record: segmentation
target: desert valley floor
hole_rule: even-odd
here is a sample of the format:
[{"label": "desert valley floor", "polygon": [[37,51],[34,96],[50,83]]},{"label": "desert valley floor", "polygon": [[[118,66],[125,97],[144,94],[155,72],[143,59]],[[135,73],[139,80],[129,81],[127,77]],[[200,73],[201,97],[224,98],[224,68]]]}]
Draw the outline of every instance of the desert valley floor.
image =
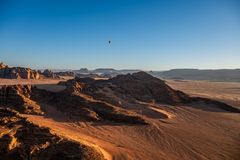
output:
[{"label": "desert valley floor", "polygon": [[[40,103],[40,106],[45,115],[21,114],[22,117],[26,117],[29,121],[41,127],[46,127],[50,128],[50,132],[64,138],[90,146],[102,153],[105,159],[124,160],[181,160],[205,160],[209,159],[214,160],[236,160],[240,159],[240,114],[224,110],[212,104],[198,103],[193,103],[177,105],[173,105],[157,102],[137,101],[133,104],[121,97],[118,97],[109,90],[103,93],[109,98],[114,99],[119,103],[120,108],[127,110],[147,122],[147,125],[129,124],[114,122],[110,120],[98,121],[86,121],[78,119],[77,117],[59,110],[55,106],[50,103]],[[166,83],[174,89],[183,91],[191,96],[196,96],[208,98],[224,102],[237,108],[240,108],[240,83],[196,81],[186,81],[166,80]],[[0,85],[29,84],[34,84],[40,89],[55,93],[60,92],[66,87],[58,85],[59,80],[10,80],[0,79]],[[86,101],[94,103],[111,103],[102,99],[97,99],[93,96],[81,93],[78,94]]]}]

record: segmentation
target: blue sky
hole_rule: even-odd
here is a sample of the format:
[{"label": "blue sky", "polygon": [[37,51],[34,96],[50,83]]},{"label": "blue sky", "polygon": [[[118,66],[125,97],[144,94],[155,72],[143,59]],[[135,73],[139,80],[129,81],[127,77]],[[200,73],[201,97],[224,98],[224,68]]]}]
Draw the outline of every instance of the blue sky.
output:
[{"label": "blue sky", "polygon": [[[86,67],[91,69],[101,67],[110,67],[118,69],[128,68],[132,69],[157,70],[162,70],[176,68],[208,68],[212,69],[219,68],[240,68],[240,1],[236,0],[83,0],[51,0],[0,0],[0,60],[12,66],[22,66],[36,68],[67,69],[78,69],[82,67]],[[113,42],[109,45],[108,40]]]}]

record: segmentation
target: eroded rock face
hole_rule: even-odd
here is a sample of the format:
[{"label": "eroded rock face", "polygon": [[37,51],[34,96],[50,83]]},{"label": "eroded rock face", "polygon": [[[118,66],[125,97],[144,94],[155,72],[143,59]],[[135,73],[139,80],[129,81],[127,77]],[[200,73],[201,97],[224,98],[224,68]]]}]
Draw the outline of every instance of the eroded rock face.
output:
[{"label": "eroded rock face", "polygon": [[78,119],[90,121],[103,121],[107,120],[121,123],[132,124],[147,124],[144,119],[137,116],[132,113],[105,102],[100,101],[96,100],[89,96],[84,94],[81,94],[81,90],[84,86],[84,84],[80,84],[76,82],[74,83],[70,83],[66,90],[59,92],[52,92],[44,90],[37,89],[30,85],[25,85],[3,86],[0,92],[0,104],[7,106],[22,113],[27,114],[44,114],[41,109],[41,102],[48,105],[55,106],[58,110],[67,114],[72,117],[78,117]]},{"label": "eroded rock face", "polygon": [[59,137],[59,136],[51,134],[49,129],[44,127],[40,127],[31,123],[24,118],[20,116],[17,112],[9,109],[0,108],[0,156],[2,160],[24,160],[28,159],[33,160],[41,159],[48,160],[70,160],[102,160],[104,159],[102,154],[91,147]]},{"label": "eroded rock face", "polygon": [[76,77],[79,78],[103,78],[97,74],[92,73],[86,74],[81,74],[80,73],[76,74]]},{"label": "eroded rock face", "polygon": [[180,91],[173,89],[169,86],[162,80],[154,77],[144,72],[139,72],[131,74],[123,75],[119,75],[113,78],[106,80],[95,80],[91,78],[75,78],[74,80],[70,80],[65,83],[68,88],[80,88],[77,86],[81,86],[80,89],[72,89],[68,91],[80,92],[85,94],[90,95],[95,98],[109,103],[117,105],[121,100],[133,103],[140,101],[140,102],[144,102],[159,103],[173,105],[182,105],[194,103],[204,103],[208,105],[213,105],[217,107],[226,111],[239,113],[240,110],[229,105],[218,101],[205,98],[197,97],[191,97],[184,93]]},{"label": "eroded rock face", "polygon": [[57,92],[57,93],[40,90],[38,90],[38,100],[44,101],[44,103],[49,105],[54,106],[60,111],[65,113],[71,116],[72,117],[76,117],[79,119],[89,121],[101,122],[110,121],[120,123],[128,124],[143,125],[148,123],[142,118],[131,112],[118,107],[109,103],[95,99],[92,97],[88,95],[81,93],[81,85],[77,83],[75,83],[75,85],[61,92]]},{"label": "eroded rock face", "polygon": [[38,72],[29,68],[17,67],[9,67],[6,65],[2,63],[0,65],[0,78],[17,79],[21,78],[24,79],[40,79],[41,76],[40,75]]},{"label": "eroded rock face", "polygon": [[2,88],[0,90],[0,105],[4,105],[9,106],[14,109],[22,113],[31,114],[43,114],[43,112],[41,110],[39,105],[34,101],[30,99],[32,93],[33,87],[30,85],[14,85],[12,86],[2,86]]},{"label": "eroded rock face", "polygon": [[106,89],[112,90],[115,95],[120,97],[124,99],[133,99],[139,101],[150,102],[154,102],[167,104],[174,105],[184,103],[189,101],[189,96],[184,93],[180,91],[175,90],[168,86],[164,81],[154,77],[144,72],[139,72],[131,74],[123,75],[119,75],[113,78],[106,80],[96,80],[89,78],[75,78],[75,80],[70,80],[67,83],[75,81],[82,86],[81,91],[85,93],[93,96],[97,96],[97,91]]},{"label": "eroded rock face", "polygon": [[44,75],[42,76],[46,76],[44,77],[54,79],[59,79],[60,77],[56,74],[50,70],[49,69],[45,69],[47,70],[44,70],[42,74]]},{"label": "eroded rock face", "polygon": [[7,64],[2,63],[0,63],[0,69],[3,69],[9,66],[5,65]]},{"label": "eroded rock face", "polygon": [[154,101],[160,103],[164,103],[173,105],[182,103],[188,100],[189,97],[185,94],[183,92],[177,91],[168,86],[164,81],[154,77],[144,72],[138,72],[133,74],[121,75],[117,76],[108,80],[113,84],[117,86],[113,88],[118,93],[133,97],[138,100],[140,101],[144,101],[149,102]]},{"label": "eroded rock face", "polygon": [[70,71],[67,71],[63,72],[59,72],[55,73],[56,75],[61,76],[65,76],[74,77],[75,75],[75,73]]}]

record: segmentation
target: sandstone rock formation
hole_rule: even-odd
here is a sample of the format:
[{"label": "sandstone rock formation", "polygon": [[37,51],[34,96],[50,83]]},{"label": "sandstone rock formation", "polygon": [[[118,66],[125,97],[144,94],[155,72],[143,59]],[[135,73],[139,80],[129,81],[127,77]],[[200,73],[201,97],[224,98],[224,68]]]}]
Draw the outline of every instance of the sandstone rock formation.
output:
[{"label": "sandstone rock formation", "polygon": [[[181,104],[189,101],[189,96],[184,93],[180,91],[175,90],[168,86],[164,81],[154,77],[144,72],[139,72],[131,74],[123,75],[119,75],[113,78],[106,80],[95,80],[91,78],[80,78],[76,77],[74,80],[70,80],[65,83],[66,86],[68,86],[68,89],[76,90],[76,88],[71,88],[74,86],[78,86],[78,90],[84,93],[92,96],[96,98],[104,98],[104,90],[110,90],[113,94],[121,99],[126,99],[127,101],[131,99],[135,101],[153,102],[160,103],[168,104],[172,105]],[[106,97],[104,100],[108,101],[110,99]],[[100,91],[103,94],[99,94]]]},{"label": "sandstone rock formation", "polygon": [[97,100],[96,100],[89,96],[81,93],[81,84],[77,83],[71,84],[63,91],[59,92],[52,92],[35,88],[33,86],[25,85],[3,86],[0,92],[0,105],[8,106],[13,109],[19,111],[20,113],[31,114],[43,114],[41,107],[41,103],[47,104],[55,107],[60,111],[67,113],[71,117],[77,117],[78,119],[90,121],[103,121],[107,120],[121,123],[132,124],[147,124],[143,119],[126,110],[117,107],[111,104]]},{"label": "sandstone rock formation", "polygon": [[3,105],[8,106],[19,112],[27,114],[43,114],[43,112],[41,110],[39,105],[34,101],[30,99],[33,88],[31,85],[16,85],[12,86],[3,86],[0,90],[0,105]]},{"label": "sandstone rock formation", "polygon": [[48,104],[57,107],[57,109],[65,113],[68,113],[71,117],[75,117],[82,120],[93,121],[98,121],[100,122],[109,121],[127,124],[148,124],[145,120],[131,112],[123,109],[109,103],[96,99],[95,99],[89,95],[84,94],[82,91],[83,87],[84,89],[84,84],[81,84],[77,82],[72,82],[74,83],[69,84],[65,90],[61,92],[57,92],[57,93],[42,90],[38,90],[33,93],[38,95],[38,97],[34,99],[38,100],[36,101],[43,101]]},{"label": "sandstone rock formation", "polygon": [[5,69],[3,68],[9,67],[7,65],[1,62],[0,65],[0,69]]},{"label": "sandstone rock formation", "polygon": [[149,102],[154,101],[160,103],[172,104],[177,104],[182,103],[187,101],[189,97],[185,94],[183,92],[177,91],[166,85],[164,81],[154,77],[144,72],[138,72],[136,73],[124,75],[119,75],[115,77],[110,79],[109,81],[117,87],[114,87],[115,92],[129,96],[133,97],[138,100],[143,101]]},{"label": "sandstone rock formation", "polygon": [[56,74],[50,70],[48,69],[47,69],[42,72],[43,76],[45,76],[47,78],[55,79],[59,79],[60,77]]},{"label": "sandstone rock formation", "polygon": [[29,68],[17,67],[10,67],[2,63],[0,63],[0,78],[19,79],[17,78],[30,79],[38,79],[40,78],[40,74],[36,71]]},{"label": "sandstone rock formation", "polygon": [[37,159],[52,160],[84,160],[104,160],[103,155],[95,149],[91,147],[72,141],[62,138],[56,135],[51,134],[49,129],[35,125],[28,121],[24,118],[20,116],[17,112],[9,109],[0,108],[0,154],[1,160],[27,160],[25,159],[33,160]]},{"label": "sandstone rock formation", "polygon": [[69,80],[60,85],[66,85],[66,89],[58,92],[53,92],[33,87],[28,85],[24,86],[20,85],[10,86],[3,86],[0,92],[0,104],[10,107],[22,113],[33,114],[43,114],[41,108],[41,104],[45,104],[56,107],[60,111],[65,113],[72,117],[82,120],[100,122],[112,121],[113,122],[128,124],[147,124],[148,122],[142,117],[140,117],[132,111],[128,110],[128,106],[133,106],[140,103],[156,103],[172,105],[182,105],[194,103],[203,103],[217,106],[221,109],[232,112],[240,112],[238,109],[221,102],[199,97],[190,97],[184,93],[173,89],[170,87],[163,81],[143,72],[134,73],[126,75],[122,75],[106,80],[95,80],[91,78],[77,78]]},{"label": "sandstone rock formation", "polygon": [[80,73],[76,74],[76,77],[79,78],[103,78],[97,74],[92,73],[86,74],[78,74]]},{"label": "sandstone rock formation", "polygon": [[75,73],[70,71],[66,71],[64,72],[56,72],[55,74],[58,76],[65,76],[74,77],[75,75]]},{"label": "sandstone rock formation", "polygon": [[115,105],[120,105],[121,101],[125,101],[133,103],[143,102],[152,103],[157,103],[173,105],[182,105],[194,103],[203,103],[212,105],[217,106],[221,109],[232,112],[240,112],[240,110],[233,107],[227,104],[217,101],[205,98],[197,97],[191,97],[184,93],[180,91],[173,89],[169,86],[162,80],[154,77],[144,72],[139,72],[131,74],[123,75],[119,75],[113,78],[106,80],[95,80],[91,78],[76,78],[65,83],[71,91],[76,91],[81,92],[85,94],[90,95],[95,98]]}]

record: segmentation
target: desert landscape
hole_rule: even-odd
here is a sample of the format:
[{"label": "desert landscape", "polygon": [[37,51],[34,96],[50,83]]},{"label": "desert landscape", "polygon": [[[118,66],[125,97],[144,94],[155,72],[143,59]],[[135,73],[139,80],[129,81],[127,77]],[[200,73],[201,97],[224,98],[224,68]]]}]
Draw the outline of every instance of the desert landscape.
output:
[{"label": "desert landscape", "polygon": [[20,77],[16,79],[0,78],[1,132],[0,144],[1,144],[0,156],[4,159],[43,159],[59,159],[59,155],[63,159],[89,159],[126,160],[147,159],[151,160],[164,159],[168,160],[187,159],[197,159],[201,160],[208,159],[222,159],[237,160],[240,156],[240,134],[240,115],[239,83],[225,82],[217,82],[182,80],[162,80],[141,71],[132,74],[118,75],[112,78],[104,78],[72,77],[51,78],[40,75],[41,79],[25,79]]},{"label": "desert landscape", "polygon": [[240,160],[240,62],[240,0],[234,0],[86,0],[0,0],[0,160]]}]

